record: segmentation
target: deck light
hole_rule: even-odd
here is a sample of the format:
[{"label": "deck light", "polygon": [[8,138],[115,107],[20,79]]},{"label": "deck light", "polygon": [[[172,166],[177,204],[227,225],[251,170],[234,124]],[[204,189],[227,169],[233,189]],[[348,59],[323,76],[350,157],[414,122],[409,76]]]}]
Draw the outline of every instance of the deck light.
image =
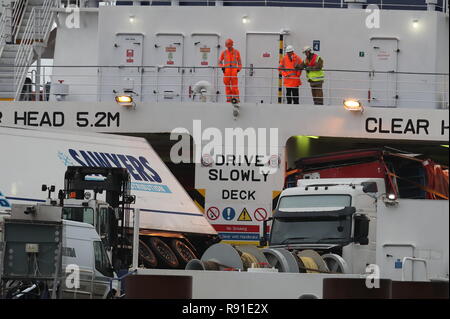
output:
[{"label": "deck light", "polygon": [[129,22],[132,23],[135,21],[135,16],[134,15],[130,15],[129,18]]},{"label": "deck light", "polygon": [[349,111],[357,111],[361,112],[363,111],[363,107],[360,101],[355,99],[345,99],[343,102],[344,108]]},{"label": "deck light", "polygon": [[396,194],[394,193],[388,193],[390,194],[385,194],[383,197],[383,202],[388,206],[394,206],[398,205],[398,198]]},{"label": "deck light", "polygon": [[242,18],[242,23],[244,24],[248,24],[250,21],[249,17],[246,15],[245,14]]},{"label": "deck light", "polygon": [[135,101],[134,103],[132,94],[128,93],[119,93],[121,94],[116,94],[115,99],[118,104],[122,106],[129,107],[135,107]]}]

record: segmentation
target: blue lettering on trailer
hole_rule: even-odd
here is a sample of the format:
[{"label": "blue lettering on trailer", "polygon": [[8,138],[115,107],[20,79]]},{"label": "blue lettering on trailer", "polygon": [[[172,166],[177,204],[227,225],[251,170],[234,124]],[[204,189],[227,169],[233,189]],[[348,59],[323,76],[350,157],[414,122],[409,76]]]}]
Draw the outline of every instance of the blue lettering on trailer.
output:
[{"label": "blue lettering on trailer", "polygon": [[[63,162],[65,166],[78,165],[86,167],[113,167],[126,168],[130,174],[132,180],[131,185],[131,190],[164,193],[173,193],[167,185],[162,184],[163,182],[160,176],[155,169],[152,168],[149,161],[143,156],[136,157],[131,155],[107,153],[83,150],[68,149],[68,155],[64,152],[58,151],[58,158]],[[90,178],[95,179],[95,177],[91,177]]]},{"label": "blue lettering on trailer", "polygon": [[11,208],[11,206],[9,202],[0,190],[0,207],[3,208]]}]

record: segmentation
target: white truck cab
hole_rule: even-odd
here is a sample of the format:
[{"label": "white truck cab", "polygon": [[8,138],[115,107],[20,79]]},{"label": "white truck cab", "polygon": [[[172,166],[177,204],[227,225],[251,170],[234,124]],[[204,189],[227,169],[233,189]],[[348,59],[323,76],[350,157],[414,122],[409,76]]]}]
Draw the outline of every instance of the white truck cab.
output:
[{"label": "white truck cab", "polygon": [[104,201],[95,199],[84,200],[76,199],[65,199],[63,208],[62,209],[62,219],[80,222],[89,224],[93,226],[106,246],[110,259],[111,257],[110,252],[110,235],[109,231],[110,229],[111,217],[114,216],[118,219],[117,212],[109,204]]},{"label": "white truck cab", "polygon": [[[79,299],[92,298],[96,299],[109,297],[115,292],[110,290],[110,281],[116,277],[102,241],[93,226],[84,222],[79,222],[68,220],[63,220],[63,230],[65,234],[64,238],[62,259],[63,271],[68,275],[74,267],[79,270],[79,288],[73,287],[70,282],[66,280],[62,281],[62,298],[74,298]],[[113,289],[118,292],[117,282],[113,280]]]},{"label": "white truck cab", "polygon": [[281,194],[273,217],[269,241],[269,247],[304,250],[302,249],[313,249],[322,254],[330,252],[341,256],[346,262],[351,273],[364,273],[367,265],[375,263],[376,210],[378,197],[385,193],[385,183],[383,179],[369,178],[356,178],[350,179],[339,178],[335,179],[300,179],[296,187],[285,189]]}]

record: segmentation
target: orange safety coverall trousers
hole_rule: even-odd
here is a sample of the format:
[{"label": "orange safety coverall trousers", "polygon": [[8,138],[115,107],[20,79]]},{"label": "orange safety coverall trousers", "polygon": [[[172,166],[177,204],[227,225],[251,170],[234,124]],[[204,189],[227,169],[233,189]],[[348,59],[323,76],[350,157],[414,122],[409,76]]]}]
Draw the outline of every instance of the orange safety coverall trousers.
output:
[{"label": "orange safety coverall trousers", "polygon": [[240,53],[237,49],[232,48],[231,50],[228,49],[222,52],[219,61],[219,67],[224,68],[224,77],[223,81],[225,85],[227,100],[227,102],[231,102],[231,98],[235,98],[239,101],[238,76],[237,78],[238,73],[242,68]]}]

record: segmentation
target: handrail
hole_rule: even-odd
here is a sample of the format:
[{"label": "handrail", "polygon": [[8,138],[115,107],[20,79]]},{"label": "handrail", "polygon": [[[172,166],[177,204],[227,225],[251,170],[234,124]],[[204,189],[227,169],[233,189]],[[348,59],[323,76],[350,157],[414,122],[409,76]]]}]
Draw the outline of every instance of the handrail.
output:
[{"label": "handrail", "polygon": [[[137,102],[157,102],[175,99],[182,102],[199,100],[200,95],[193,95],[189,87],[193,88],[199,81],[208,81],[212,91],[206,95],[210,102],[220,102],[224,100],[225,94],[225,89],[221,80],[223,76],[221,68],[213,66],[207,68],[202,66],[168,67],[149,65],[144,66],[94,65],[85,66],[79,65],[49,65],[39,67],[40,74],[38,83],[57,83],[59,79],[70,87],[70,94],[64,95],[64,99],[75,101],[109,101],[115,90],[121,90],[125,85],[120,75],[123,71],[138,93]],[[391,80],[392,72],[379,72],[380,76],[372,77],[368,76],[369,71],[341,69],[343,70],[326,69],[325,81],[323,85],[324,101],[327,105],[336,104],[341,104],[344,98],[357,98],[367,106],[374,106],[448,109],[448,93],[449,73],[428,73],[398,72],[395,80]],[[284,84],[280,84],[283,89],[279,97],[278,67],[263,67],[259,73],[259,67],[252,67],[255,72],[251,77],[247,71],[242,71],[238,74],[241,102],[247,102],[278,103],[282,104],[286,102]],[[302,84],[299,88],[300,104],[308,103],[312,93],[304,72],[301,76]],[[395,81],[396,85],[387,86],[383,85],[387,81]],[[182,69],[188,72],[176,72]]]},{"label": "handrail", "polygon": [[411,280],[414,281],[414,262],[419,262],[424,263],[425,269],[425,281],[429,280],[428,279],[428,267],[427,260],[426,260],[422,258],[408,257],[404,257],[402,261],[402,281],[405,281],[405,264],[407,260],[410,260],[411,262]]},{"label": "handrail", "polygon": [[45,0],[41,8],[33,7],[19,46],[15,60],[14,79],[14,86],[16,90],[15,94],[15,98],[17,101],[20,96],[27,72],[33,57],[33,46],[38,44],[38,43],[45,46],[47,42],[54,20],[55,13],[51,9],[55,7],[59,4],[59,0]]},{"label": "handrail", "polygon": [[[223,0],[223,5],[228,5],[232,4],[236,5],[245,6],[252,5],[250,6],[271,7],[302,7],[347,9],[349,3],[346,3],[339,0],[324,0],[320,1],[306,0],[236,0]],[[403,0],[392,1],[392,3],[388,3],[384,0],[372,1],[369,3],[362,3],[363,9],[369,5],[376,5],[381,9],[399,9],[403,10],[414,9],[420,9],[427,10],[427,6],[424,0],[422,4],[416,4],[404,3],[407,2]],[[207,0],[192,0],[185,4],[180,3],[180,6],[188,6],[192,4],[202,4],[206,6],[214,6],[214,4]],[[443,10],[444,4],[437,4],[435,8]],[[166,5],[171,6],[171,1],[168,0]],[[132,2],[132,0],[128,0],[128,2]],[[161,5],[159,2],[157,5]]]},{"label": "handrail", "polygon": [[15,41],[17,40],[17,36],[19,33],[20,27],[22,23],[28,3],[28,0],[17,0],[14,4],[14,6],[12,12],[11,29],[12,27],[12,36]]},{"label": "handrail", "polygon": [[3,50],[4,47],[7,41],[5,40],[10,37],[11,37],[11,30],[7,30],[9,29],[7,28],[11,26],[11,10],[10,6],[6,6],[8,7],[5,7],[3,12],[1,16],[0,17],[0,57],[1,57]]}]

